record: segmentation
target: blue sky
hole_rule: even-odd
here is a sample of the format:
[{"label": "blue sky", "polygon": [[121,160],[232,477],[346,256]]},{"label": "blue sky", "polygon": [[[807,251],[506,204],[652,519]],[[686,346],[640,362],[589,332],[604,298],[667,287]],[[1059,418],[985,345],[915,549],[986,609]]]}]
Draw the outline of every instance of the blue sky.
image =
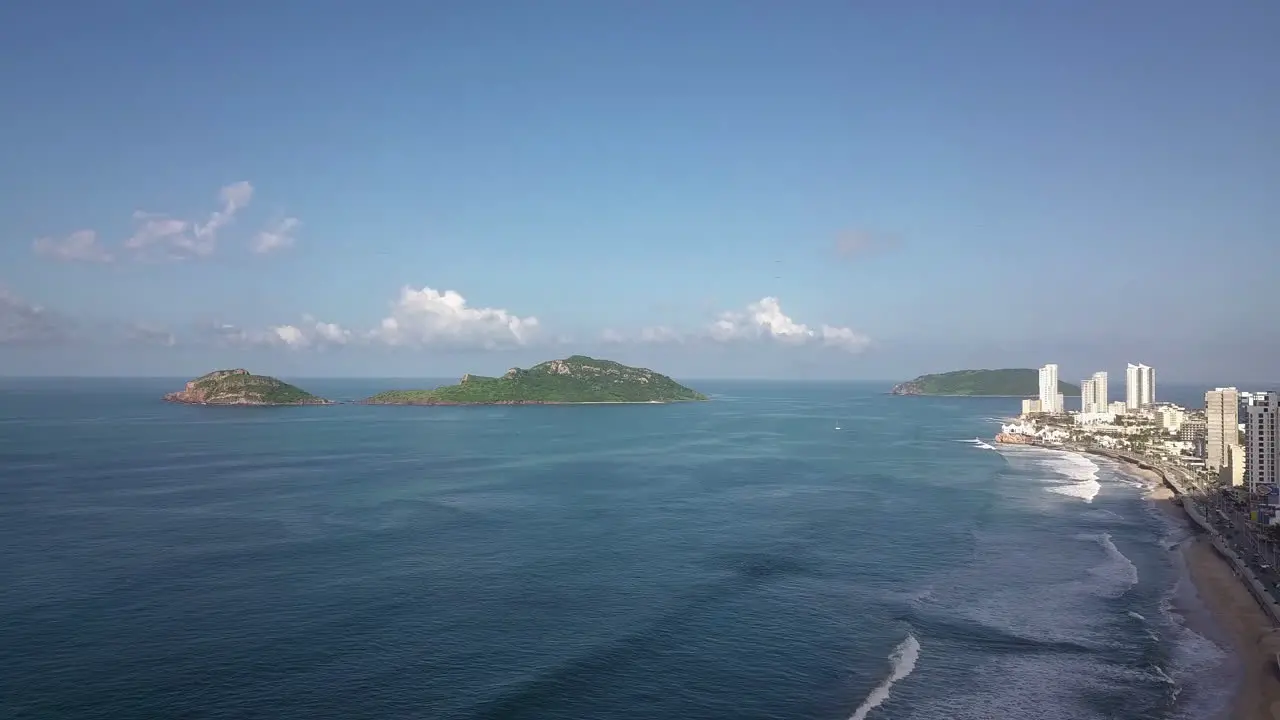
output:
[{"label": "blue sky", "polygon": [[678,376],[896,378],[963,367],[1062,364],[1065,378],[1145,361],[1170,379],[1234,382],[1280,379],[1280,132],[1280,4],[1252,2],[642,2],[306,3],[29,3],[0,8],[4,140],[0,146],[0,374],[193,375],[228,364],[276,374],[430,376],[496,371],[578,351],[646,365]]}]

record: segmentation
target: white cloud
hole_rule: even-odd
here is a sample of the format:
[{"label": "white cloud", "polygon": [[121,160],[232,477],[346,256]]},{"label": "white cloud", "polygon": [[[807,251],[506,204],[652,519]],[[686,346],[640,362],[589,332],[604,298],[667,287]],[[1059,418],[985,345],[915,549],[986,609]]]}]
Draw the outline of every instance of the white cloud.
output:
[{"label": "white cloud", "polygon": [[308,339],[304,332],[296,326],[291,325],[277,326],[271,329],[283,344],[293,347],[304,347],[309,344]]},{"label": "white cloud", "polygon": [[205,222],[189,222],[161,214],[138,211],[134,213],[134,219],[140,223],[133,236],[125,242],[125,248],[139,252],[145,252],[152,248],[161,248],[172,258],[203,257],[211,255],[216,248],[218,231],[232,222],[239,211],[248,205],[253,195],[253,186],[247,181],[241,181],[222,187],[219,193],[220,209],[212,212]]},{"label": "white cloud", "polygon": [[38,305],[31,304],[0,286],[0,344],[35,344],[60,341],[69,337],[69,328],[66,319]]},{"label": "white cloud", "polygon": [[843,349],[847,351],[856,353],[866,349],[870,343],[870,338],[845,327],[835,327],[824,324],[821,328],[821,336],[823,344],[832,347]]},{"label": "white cloud", "polygon": [[296,349],[329,345],[345,345],[353,341],[353,333],[336,324],[320,322],[309,316],[303,316],[303,325],[283,325],[270,328],[268,338],[288,347]]},{"label": "white cloud", "polygon": [[96,233],[92,230],[79,230],[60,240],[48,237],[40,238],[33,242],[33,249],[36,254],[67,262],[96,262],[103,263],[110,262],[114,259],[111,253],[98,242]]},{"label": "white cloud", "polygon": [[229,324],[215,323],[204,326],[202,335],[218,344],[238,346],[280,347],[298,350],[373,343],[396,347],[484,348],[489,349],[530,344],[535,338],[542,342],[538,320],[532,317],[522,318],[502,309],[469,307],[465,299],[455,291],[439,291],[426,287],[419,289],[405,287],[392,305],[390,314],[369,331],[354,331],[304,314],[301,322],[268,326],[261,330],[252,330]]},{"label": "white cloud", "polygon": [[222,204],[220,209],[213,212],[205,222],[194,226],[194,236],[197,241],[202,242],[215,243],[217,231],[232,222],[236,213],[250,202],[254,191],[253,186],[247,181],[240,181],[223,187],[219,192],[219,198]]},{"label": "white cloud", "polygon": [[299,219],[292,217],[287,217],[270,223],[256,235],[251,246],[252,251],[256,254],[266,254],[274,251],[286,249],[294,245],[296,241],[295,234],[301,223]]},{"label": "white cloud", "polygon": [[139,223],[137,230],[124,244],[127,249],[138,251],[163,242],[168,238],[180,236],[187,230],[188,222],[168,217],[161,214],[135,211],[133,215],[134,220]]},{"label": "white cloud", "polygon": [[761,339],[776,341],[788,345],[802,345],[816,343],[855,352],[863,350],[869,342],[868,338],[848,328],[823,325],[816,329],[794,320],[782,311],[779,300],[775,297],[764,297],[759,301],[749,304],[744,312],[725,312],[706,329],[711,339],[721,342]]},{"label": "white cloud", "polygon": [[391,314],[382,320],[380,326],[370,334],[373,339],[395,346],[464,346],[488,348],[527,344],[535,338],[539,329],[539,321],[534,317],[521,318],[504,309],[469,307],[464,297],[453,290],[440,291],[427,287],[417,290],[406,286],[392,307]]}]

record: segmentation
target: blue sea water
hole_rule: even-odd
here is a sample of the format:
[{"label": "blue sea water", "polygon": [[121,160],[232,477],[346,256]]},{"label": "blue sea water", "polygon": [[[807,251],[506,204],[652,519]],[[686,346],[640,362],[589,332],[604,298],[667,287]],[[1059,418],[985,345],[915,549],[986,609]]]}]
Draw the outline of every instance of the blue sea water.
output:
[{"label": "blue sea water", "polygon": [[[1188,531],[1152,508],[1144,488],[1101,461],[1067,453],[982,447],[1016,399],[889,398],[878,385],[800,383],[704,383],[713,402],[656,406],[200,408],[158,402],[173,380],[22,380],[0,384],[0,718],[731,718],[844,719],[1212,717],[1231,694],[1233,661],[1216,643],[1186,627],[1187,583],[1173,547]],[[386,387],[375,381],[314,381],[307,388],[332,397],[356,398]]]}]

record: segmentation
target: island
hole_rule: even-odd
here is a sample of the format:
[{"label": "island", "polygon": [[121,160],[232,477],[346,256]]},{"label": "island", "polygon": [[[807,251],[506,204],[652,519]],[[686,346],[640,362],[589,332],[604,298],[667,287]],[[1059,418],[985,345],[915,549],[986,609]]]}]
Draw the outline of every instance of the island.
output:
[{"label": "island", "polygon": [[[961,370],[938,374],[921,375],[913,380],[895,385],[891,391],[892,395],[1020,397],[1034,396],[1039,393],[1039,370],[1027,368],[988,370]],[[1081,396],[1080,386],[1060,381],[1058,391],[1064,396]]]},{"label": "island", "polygon": [[328,405],[331,401],[313,395],[299,388],[272,377],[255,375],[244,369],[214,371],[187,383],[183,390],[166,394],[163,399],[170,402],[203,405],[267,406]]},{"label": "island", "polygon": [[706,396],[649,369],[631,367],[616,362],[579,355],[543,362],[528,369],[512,368],[500,377],[488,377],[469,374],[463,376],[458,384],[425,390],[394,390],[380,393],[364,400],[363,404],[382,405],[483,405],[665,403],[708,400]]}]

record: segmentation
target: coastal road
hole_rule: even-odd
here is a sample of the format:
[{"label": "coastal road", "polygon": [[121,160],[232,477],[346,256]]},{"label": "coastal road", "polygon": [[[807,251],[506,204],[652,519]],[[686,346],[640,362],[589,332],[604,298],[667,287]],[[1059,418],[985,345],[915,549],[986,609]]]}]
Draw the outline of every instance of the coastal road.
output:
[{"label": "coastal road", "polygon": [[1280,550],[1275,543],[1264,538],[1257,529],[1257,524],[1250,521],[1246,513],[1222,497],[1220,493],[1213,493],[1209,503],[1197,502],[1206,518],[1232,548],[1246,563],[1254,574],[1266,587],[1273,600],[1280,596],[1280,571],[1277,567],[1280,556]]}]

